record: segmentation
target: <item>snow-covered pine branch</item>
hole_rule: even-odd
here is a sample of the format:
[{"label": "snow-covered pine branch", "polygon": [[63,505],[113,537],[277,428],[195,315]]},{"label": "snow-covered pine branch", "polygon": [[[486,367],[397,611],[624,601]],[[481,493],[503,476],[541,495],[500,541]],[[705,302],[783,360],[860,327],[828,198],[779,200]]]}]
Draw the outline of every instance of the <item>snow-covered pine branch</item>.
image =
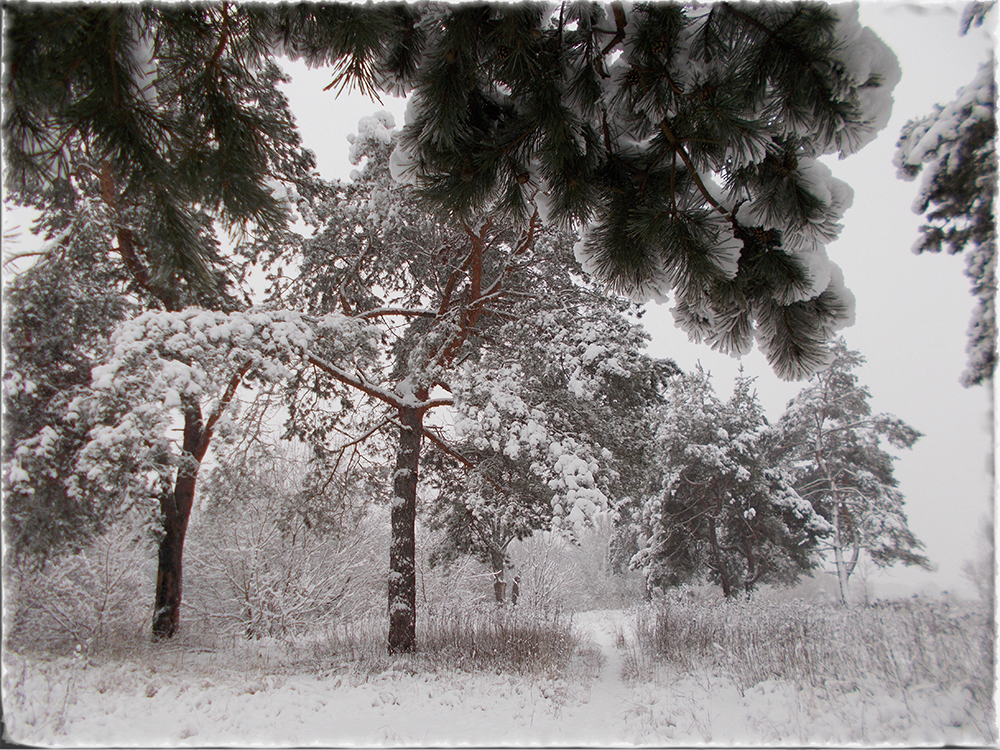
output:
[{"label": "snow-covered pine branch", "polygon": [[105,489],[113,493],[123,477],[115,470],[124,455],[129,455],[135,481],[146,482],[147,471],[161,474],[165,480],[190,457],[184,457],[173,429],[177,419],[190,405],[198,405],[218,432],[226,433],[231,415],[224,413],[232,398],[232,382],[235,375],[270,381],[286,378],[307,364],[308,353],[317,347],[351,366],[369,359],[376,343],[369,325],[337,314],[312,319],[297,312],[257,310],[229,313],[189,308],[179,312],[150,311],[122,324],[112,338],[109,360],[93,370],[92,394],[70,409],[70,414],[86,411],[88,418],[98,423],[90,430],[90,441],[80,457],[80,471],[96,482],[108,471],[115,477]]},{"label": "snow-covered pine branch", "polygon": [[919,191],[913,205],[914,212],[927,217],[912,248],[915,253],[947,251],[954,254],[966,252],[966,274],[972,283],[972,293],[977,302],[968,331],[968,363],[960,381],[967,386],[981,384],[991,379],[996,366],[996,232],[993,206],[997,189],[996,124],[995,108],[996,92],[994,63],[980,66],[974,81],[958,91],[955,99],[945,105],[936,105],[931,115],[911,120],[902,129],[894,159],[900,179],[913,180],[923,172]]}]

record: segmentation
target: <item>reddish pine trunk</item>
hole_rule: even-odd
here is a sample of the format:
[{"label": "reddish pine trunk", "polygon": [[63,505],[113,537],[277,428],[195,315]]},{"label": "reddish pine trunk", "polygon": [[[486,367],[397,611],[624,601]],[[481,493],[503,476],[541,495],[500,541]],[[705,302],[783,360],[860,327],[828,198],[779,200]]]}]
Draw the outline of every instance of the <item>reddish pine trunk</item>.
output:
[{"label": "reddish pine trunk", "polygon": [[164,535],[159,546],[155,607],[152,629],[154,640],[170,639],[177,632],[179,625],[179,614],[182,595],[182,566],[183,546],[195,489],[195,477],[178,477],[173,491],[160,503],[164,514]]},{"label": "reddish pine trunk", "polygon": [[161,497],[161,511],[163,515],[164,536],[159,545],[157,580],[155,596],[155,607],[152,630],[154,640],[170,639],[178,631],[182,591],[182,566],[183,546],[195,492],[198,469],[207,447],[204,435],[200,407],[194,406],[185,410],[183,451],[190,464],[179,468],[173,491]]},{"label": "reddish pine trunk", "polygon": [[391,513],[391,538],[388,592],[389,625],[388,642],[389,654],[415,651],[416,598],[415,539],[416,496],[423,414],[415,409],[403,407],[399,409],[400,430]]}]

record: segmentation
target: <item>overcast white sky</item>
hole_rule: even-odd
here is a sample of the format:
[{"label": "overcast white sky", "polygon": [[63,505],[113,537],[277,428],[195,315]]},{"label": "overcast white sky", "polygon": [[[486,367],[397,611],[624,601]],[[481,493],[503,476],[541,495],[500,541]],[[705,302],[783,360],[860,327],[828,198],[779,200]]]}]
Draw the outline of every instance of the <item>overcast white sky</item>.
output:
[{"label": "overcast white sky", "polygon": [[[992,389],[980,387],[966,390],[957,382],[965,363],[966,330],[973,306],[962,258],[944,255],[915,255],[910,252],[921,220],[910,210],[919,183],[898,181],[891,161],[900,129],[908,119],[928,114],[935,103],[947,103],[989,57],[994,45],[995,10],[986,26],[960,38],[958,31],[963,2],[940,5],[869,2],[861,4],[861,21],[875,30],[897,54],[903,71],[889,125],[876,141],[848,160],[829,162],[835,174],[855,188],[854,206],[846,213],[842,237],[828,248],[831,259],[840,265],[857,300],[856,324],[843,332],[849,346],[868,358],[859,375],[871,391],[874,410],[895,414],[925,434],[912,450],[901,454],[896,467],[912,529],[926,544],[926,553],[939,567],[935,573],[896,567],[874,576],[875,586],[889,592],[896,583],[912,589],[970,591],[960,576],[961,563],[973,555],[980,525],[993,506]],[[357,94],[335,97],[322,91],[332,74],[283,61],[294,82],[287,90],[307,146],[316,151],[323,176],[349,176],[347,134],[357,131],[357,119],[383,108],[393,113],[400,127],[405,104],[392,98],[377,104]],[[688,342],[685,334],[675,328],[667,306],[652,305],[643,320],[653,337],[651,354],[673,358],[686,370],[700,363],[712,373],[716,390],[728,397],[740,361]],[[741,360],[748,374],[757,377],[756,388],[770,420],[776,420],[803,384],[778,381],[757,349]]]},{"label": "overcast white sky", "polygon": [[[845,228],[839,240],[827,248],[831,259],[840,265],[857,300],[856,324],[843,332],[849,346],[868,358],[859,376],[871,391],[874,410],[895,414],[925,434],[912,451],[901,454],[896,468],[913,532],[926,543],[926,553],[939,566],[936,574],[897,567],[873,577],[876,584],[900,584],[913,589],[970,590],[959,575],[962,562],[973,555],[982,521],[993,509],[992,388],[963,389],[957,382],[965,363],[966,330],[973,306],[962,258],[944,255],[914,256],[910,251],[921,221],[910,210],[918,185],[897,180],[892,158],[900,129],[908,119],[928,114],[934,104],[950,101],[960,87],[971,81],[980,63],[987,61],[994,47],[995,10],[986,28],[958,36],[962,3],[936,5],[868,2],[861,4],[861,23],[872,27],[898,55],[904,76],[896,89],[892,120],[876,141],[851,158],[829,163],[835,174],[855,188],[854,202],[844,219]],[[281,61],[294,80],[286,89],[307,146],[316,152],[322,176],[347,178],[350,172],[347,135],[356,131],[358,119],[383,108],[393,113],[401,127],[404,102],[387,98],[381,105],[355,93],[339,96],[321,90],[331,80],[330,72]],[[674,325],[667,308],[652,305],[643,321],[653,335],[652,355],[673,358],[686,370],[700,363],[712,373],[716,390],[726,398],[740,362],[690,342]],[[803,384],[779,381],[756,349],[741,360],[748,375],[755,376],[758,394],[772,422]],[[5,232],[11,217],[5,213]]]}]

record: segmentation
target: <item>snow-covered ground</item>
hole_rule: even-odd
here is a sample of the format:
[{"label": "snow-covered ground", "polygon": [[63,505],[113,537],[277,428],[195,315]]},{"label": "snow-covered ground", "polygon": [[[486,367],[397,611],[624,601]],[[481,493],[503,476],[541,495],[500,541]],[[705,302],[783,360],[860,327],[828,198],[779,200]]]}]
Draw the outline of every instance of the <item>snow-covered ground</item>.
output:
[{"label": "snow-covered ground", "polygon": [[454,672],[418,673],[405,658],[381,674],[364,678],[342,667],[298,669],[254,658],[223,664],[212,654],[176,650],[137,662],[62,658],[46,661],[6,654],[4,681],[4,709],[9,739],[34,745],[76,746],[417,745],[611,745],[790,744],[825,743],[900,744],[983,743],[983,718],[968,715],[969,700],[962,689],[945,694],[930,686],[888,696],[881,686],[837,683],[815,688],[782,681],[762,682],[743,692],[730,679],[709,673],[683,674],[641,664],[632,645],[628,612],[608,610],[577,614],[574,621],[587,641],[566,676],[525,676]]}]

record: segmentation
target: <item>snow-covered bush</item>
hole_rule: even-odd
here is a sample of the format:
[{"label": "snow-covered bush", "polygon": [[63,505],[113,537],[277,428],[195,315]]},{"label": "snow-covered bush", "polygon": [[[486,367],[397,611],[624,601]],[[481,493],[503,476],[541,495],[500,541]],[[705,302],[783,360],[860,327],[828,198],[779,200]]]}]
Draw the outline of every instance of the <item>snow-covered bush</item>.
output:
[{"label": "snow-covered bush", "polygon": [[229,516],[216,516],[193,524],[189,536],[186,602],[198,623],[195,628],[215,634],[259,638],[267,636],[290,638],[316,634],[331,626],[382,611],[385,587],[386,569],[383,550],[387,544],[388,530],[384,512],[376,509],[344,536],[309,528],[303,517],[283,514],[287,498],[271,495],[249,498]]},{"label": "snow-covered bush", "polygon": [[38,650],[85,655],[137,644],[151,621],[153,541],[145,532],[120,523],[94,539],[78,552],[50,560],[40,571],[26,566],[8,570],[5,578],[8,633],[6,642],[7,648],[22,652]]},{"label": "snow-covered bush", "polygon": [[630,572],[619,574],[612,571],[608,556],[613,530],[609,513],[598,513],[590,525],[578,528],[572,540],[559,533],[537,532],[532,537],[512,543],[509,555],[519,576],[519,602],[532,606],[573,611],[621,607],[637,603],[642,599],[645,587],[644,578],[639,574]]}]

